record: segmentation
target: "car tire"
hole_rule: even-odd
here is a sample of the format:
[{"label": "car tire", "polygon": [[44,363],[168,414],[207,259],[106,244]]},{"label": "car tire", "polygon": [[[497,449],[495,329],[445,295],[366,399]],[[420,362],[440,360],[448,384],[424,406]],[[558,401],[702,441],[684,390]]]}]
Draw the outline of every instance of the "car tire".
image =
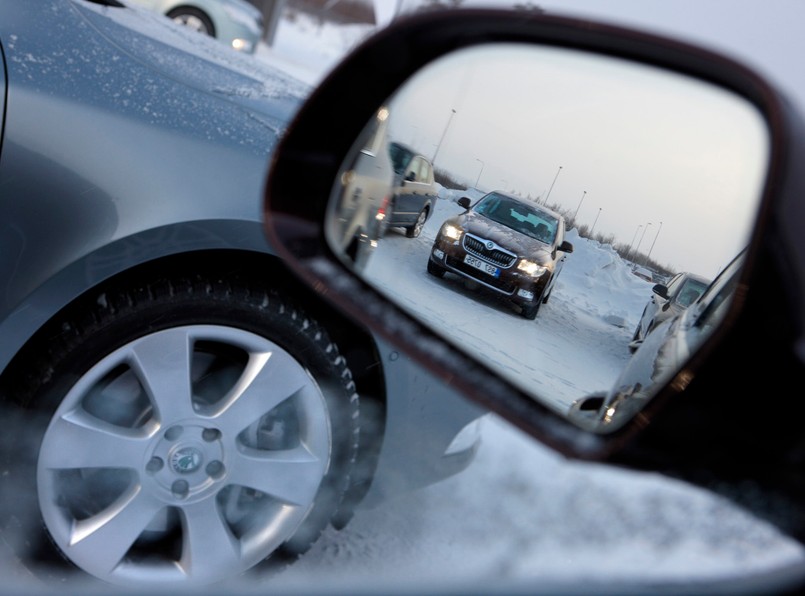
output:
[{"label": "car tire", "polygon": [[[543,297],[542,296],[541,303],[543,304],[547,304],[552,292],[553,288],[553,283],[549,282],[550,287]],[[546,284],[547,288],[548,284]]]},{"label": "car tire", "polygon": [[521,315],[528,320],[532,320],[536,319],[540,307],[542,303],[540,299],[532,305],[525,305],[521,306]]},{"label": "car tire", "polygon": [[[66,562],[110,583],[138,587],[164,581],[187,585],[206,585],[241,575],[251,568],[284,565],[311,545],[339,510],[355,462],[359,432],[359,402],[348,366],[323,327],[287,298],[259,284],[198,276],[111,290],[97,295],[50,328],[47,340],[30,353],[42,357],[14,387],[4,386],[4,395],[16,396],[17,435],[6,455],[7,483],[15,486],[2,491],[5,509],[4,537],[26,561],[31,554],[41,563]],[[20,494],[31,494],[39,507],[33,507]]]},{"label": "car tire", "polygon": [[428,216],[428,209],[424,208],[418,215],[417,220],[413,226],[406,228],[406,238],[415,238],[419,236],[427,220]]},{"label": "car tire", "polygon": [[192,30],[199,32],[214,38],[216,34],[215,28],[211,20],[207,14],[200,10],[192,7],[178,7],[168,12],[167,16],[177,23],[187,27]]},{"label": "car tire", "polygon": [[430,259],[429,259],[427,263],[427,272],[432,275],[439,278],[443,278],[447,270],[435,263]]}]

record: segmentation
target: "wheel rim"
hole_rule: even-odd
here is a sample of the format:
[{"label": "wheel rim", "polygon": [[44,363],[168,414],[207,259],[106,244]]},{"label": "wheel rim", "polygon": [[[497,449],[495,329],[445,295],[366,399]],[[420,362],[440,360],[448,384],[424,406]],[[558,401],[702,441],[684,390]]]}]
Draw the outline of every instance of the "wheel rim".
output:
[{"label": "wheel rim", "polygon": [[312,376],[286,351],[266,339],[240,329],[213,326],[189,326],[166,330],[142,337],[109,354],[79,379],[58,407],[44,435],[37,466],[38,496],[44,522],[60,549],[80,568],[108,582],[129,584],[176,582],[206,584],[232,577],[252,567],[293,535],[311,508],[330,459],[331,433],[325,400]]},{"label": "wheel rim", "polygon": [[418,236],[421,232],[421,231],[424,226],[426,219],[426,214],[423,210],[419,215],[416,223],[414,229],[414,235]]},{"label": "wheel rim", "polygon": [[175,22],[185,26],[195,31],[209,35],[209,31],[206,25],[202,19],[194,15],[185,14],[183,15],[178,15],[172,18]]}]

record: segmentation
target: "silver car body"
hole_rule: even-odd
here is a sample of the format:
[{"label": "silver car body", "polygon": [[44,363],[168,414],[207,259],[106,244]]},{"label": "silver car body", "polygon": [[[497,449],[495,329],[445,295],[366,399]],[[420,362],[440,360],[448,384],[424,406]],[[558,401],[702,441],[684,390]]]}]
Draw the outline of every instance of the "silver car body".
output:
[{"label": "silver car body", "polygon": [[702,276],[687,272],[679,272],[666,284],[655,284],[652,289],[652,296],[647,302],[633,336],[633,340],[630,344],[630,348],[633,352],[652,330],[665,320],[679,314],[694,302],[707,288],[711,281]]},{"label": "silver car body", "polygon": [[[195,44],[159,15],[83,0],[39,0],[30,3],[0,2],[0,33],[5,69],[0,71],[0,107],[4,111],[0,172],[0,373],[15,366],[14,358],[40,328],[86,292],[112,278],[124,276],[136,268],[151,267],[161,271],[177,263],[203,264],[212,255],[229,254],[234,262],[253,262],[255,274],[282,281],[288,274],[263,235],[262,194],[271,152],[307,90],[303,85],[244,56],[218,48],[217,44]],[[377,468],[362,504],[369,506],[401,491],[422,486],[462,470],[472,460],[478,438],[460,431],[485,413],[379,340],[372,340],[384,382],[386,419]]]}]

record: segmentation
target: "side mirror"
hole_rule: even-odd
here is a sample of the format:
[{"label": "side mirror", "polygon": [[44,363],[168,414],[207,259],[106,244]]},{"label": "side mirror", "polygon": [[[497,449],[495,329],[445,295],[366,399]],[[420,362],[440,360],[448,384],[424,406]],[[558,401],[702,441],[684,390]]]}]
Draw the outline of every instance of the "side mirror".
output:
[{"label": "side mirror", "polygon": [[652,292],[657,295],[664,299],[668,300],[668,291],[666,286],[662,284],[655,284],[652,289]]},{"label": "side mirror", "polygon": [[[273,246],[313,289],[475,401],[566,456],[673,474],[706,485],[728,486],[754,474],[771,483],[805,519],[805,503],[794,479],[802,479],[801,430],[795,422],[805,411],[802,399],[771,407],[757,405],[763,394],[789,395],[785,382],[805,380],[799,346],[805,345],[805,239],[799,230],[805,219],[801,198],[805,185],[805,127],[800,115],[759,75],[722,56],[654,36],[562,17],[492,10],[468,10],[406,18],[365,43],[326,79],[301,109],[274,156],[266,190],[266,231]],[[366,267],[358,272],[330,238],[330,210],[343,194],[342,174],[352,167],[367,127],[379,105],[390,105],[389,134],[406,142],[415,116],[420,135],[442,140],[438,163],[462,188],[442,188],[442,199],[472,188],[482,160],[486,180],[498,166],[512,192],[487,189],[488,206],[468,212],[469,199],[439,201],[416,240],[392,233],[381,238]],[[679,314],[649,332],[633,355],[628,349],[645,304],[645,281],[632,274],[630,266],[650,258],[675,271],[694,271],[713,279],[729,267],[731,283],[692,326]],[[540,223],[557,226],[567,220],[567,259],[552,260],[531,231]],[[593,178],[609,201],[610,224],[581,209],[578,196]],[[757,368],[755,345],[775,367],[774,375],[740,374]],[[605,425],[587,420],[597,404],[617,413]],[[472,81],[476,87],[455,99],[461,81]],[[612,237],[607,243],[594,240],[592,230]],[[596,88],[595,103],[578,89]]]}]

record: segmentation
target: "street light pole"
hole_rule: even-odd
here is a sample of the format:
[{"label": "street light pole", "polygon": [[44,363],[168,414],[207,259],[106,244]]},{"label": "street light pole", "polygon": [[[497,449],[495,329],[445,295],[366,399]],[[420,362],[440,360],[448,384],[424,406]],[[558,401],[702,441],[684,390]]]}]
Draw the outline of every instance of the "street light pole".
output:
[{"label": "street light pole", "polygon": [[580,201],[578,206],[575,212],[573,218],[575,223],[575,219],[581,206],[584,199],[587,193],[587,191],[583,191],[583,194]]},{"label": "street light pole", "polygon": [[562,169],[562,166],[559,166],[558,170],[555,176],[549,189],[544,202],[542,203],[547,206],[547,202],[553,187]]},{"label": "street light pole", "polygon": [[649,260],[650,256],[660,232],[662,228],[663,222],[661,221],[659,225],[659,228],[657,234],[656,234],[644,263],[644,265],[647,265]]},{"label": "street light pole", "polygon": [[481,164],[481,168],[478,175],[476,180],[475,187],[477,189],[479,184],[480,178],[483,171],[485,165],[483,161],[477,158],[476,157],[476,161],[479,161]]},{"label": "street light pole", "polygon": [[649,222],[648,222],[644,228],[643,233],[639,242],[635,250],[635,256],[636,258],[639,254],[639,248],[642,243],[642,241],[648,228],[653,223]]},{"label": "street light pole", "polygon": [[434,153],[434,155],[431,161],[435,168],[436,158],[439,152],[442,143],[446,135],[456,111],[455,109],[451,109],[451,113],[449,117],[446,125],[439,142]]},{"label": "street light pole", "polygon": [[599,217],[602,210],[602,208],[599,208],[598,213],[590,230],[589,237],[592,238],[594,229]]},{"label": "street light pole", "polygon": [[643,226],[641,223],[637,228],[634,236],[629,246],[629,248],[626,254],[626,258],[628,259],[631,253],[634,242],[640,230]]}]

